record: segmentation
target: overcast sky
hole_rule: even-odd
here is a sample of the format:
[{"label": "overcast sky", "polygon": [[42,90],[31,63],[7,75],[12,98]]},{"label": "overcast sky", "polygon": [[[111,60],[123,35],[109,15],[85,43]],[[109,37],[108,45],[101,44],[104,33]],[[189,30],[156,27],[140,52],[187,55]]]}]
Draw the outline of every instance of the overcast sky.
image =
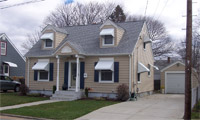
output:
[{"label": "overcast sky", "polygon": [[[53,11],[54,11],[57,6],[65,2],[65,0],[45,0],[45,1],[14,7],[9,8],[5,9],[0,9],[0,33],[6,33],[11,40],[22,53],[21,43],[22,44],[26,39],[26,35],[30,33],[32,33],[36,30],[38,30],[41,25],[42,25],[45,18]],[[186,15],[186,0],[148,0],[148,4],[146,14],[148,16],[152,16],[156,19],[162,21],[165,25],[169,34],[177,41],[181,39],[185,38],[185,30],[181,30],[186,27],[186,18],[181,16]],[[147,0],[74,0],[74,2],[76,2],[87,3],[91,1],[99,2],[113,2],[117,4],[121,4],[123,6],[124,12],[133,15],[144,15],[147,2]],[[0,2],[0,8],[9,5],[25,2],[29,1],[31,0],[8,0],[5,2]],[[193,4],[193,14],[196,15],[198,14],[198,10],[200,10],[200,2],[198,3]]]}]

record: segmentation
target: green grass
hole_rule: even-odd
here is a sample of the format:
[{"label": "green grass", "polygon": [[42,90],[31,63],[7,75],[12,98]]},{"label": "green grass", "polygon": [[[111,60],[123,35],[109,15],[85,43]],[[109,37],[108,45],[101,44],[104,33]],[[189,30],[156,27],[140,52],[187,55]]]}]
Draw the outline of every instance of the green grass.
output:
[{"label": "green grass", "polygon": [[40,97],[26,96],[20,96],[16,93],[0,93],[0,107],[15,105],[20,104],[32,102],[46,100],[49,98]]},{"label": "green grass", "polygon": [[3,111],[0,111],[3,113],[20,115],[27,116],[37,117],[41,118],[65,120],[69,120],[74,119],[80,117],[84,115],[100,108],[106,106],[118,103],[119,102],[109,101],[91,100],[79,100],[75,101],[65,101],[53,103],[44,104],[33,106],[20,108],[16,109],[12,109]]},{"label": "green grass", "polygon": [[200,100],[195,106],[192,111],[192,113],[191,118],[194,119],[200,119]]}]

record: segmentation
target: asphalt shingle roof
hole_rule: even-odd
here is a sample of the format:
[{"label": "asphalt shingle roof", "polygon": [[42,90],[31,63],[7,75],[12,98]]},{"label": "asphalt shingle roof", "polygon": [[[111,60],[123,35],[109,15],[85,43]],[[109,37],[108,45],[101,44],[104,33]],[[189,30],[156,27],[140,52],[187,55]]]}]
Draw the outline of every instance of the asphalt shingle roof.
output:
[{"label": "asphalt shingle roof", "polygon": [[25,56],[27,57],[46,56],[50,56],[54,54],[61,46],[67,42],[75,49],[81,54],[86,55],[100,55],[127,54],[131,54],[138,39],[140,33],[144,24],[144,21],[137,21],[135,22],[128,22],[116,23],[117,25],[125,30],[125,32],[117,47],[101,48],[99,47],[100,41],[99,39],[100,27],[102,24],[91,25],[79,26],[70,26],[62,28],[59,28],[59,30],[67,31],[68,35],[67,36],[59,45],[56,49],[48,50],[41,50],[41,47],[42,43],[40,39],[29,51]]}]

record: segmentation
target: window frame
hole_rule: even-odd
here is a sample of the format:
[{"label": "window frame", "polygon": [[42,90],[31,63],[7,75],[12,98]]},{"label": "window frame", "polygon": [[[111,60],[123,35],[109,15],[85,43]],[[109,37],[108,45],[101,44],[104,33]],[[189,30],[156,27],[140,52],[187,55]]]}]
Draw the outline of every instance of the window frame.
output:
[{"label": "window frame", "polygon": [[141,73],[137,73],[137,83],[141,83]]},{"label": "window frame", "polygon": [[149,68],[148,77],[152,76],[151,75],[151,66],[152,65],[148,64],[148,70]]},{"label": "window frame", "polygon": [[[9,76],[9,74],[10,66],[7,64],[3,64],[3,74],[7,76]],[[8,68],[8,70],[5,74],[5,69],[6,65]]]},{"label": "window frame", "polygon": [[48,79],[40,79],[40,73],[41,71],[45,71],[46,70],[38,70],[38,74],[37,78],[38,76],[38,81],[47,82],[49,82],[49,71],[47,71],[45,72],[48,72]]},{"label": "window frame", "polygon": [[[49,39],[44,39],[44,48],[53,48],[54,45],[53,40]],[[47,47],[46,44],[47,46],[46,41],[48,40],[52,41],[52,46],[51,47]]]},{"label": "window frame", "polygon": [[99,73],[99,83],[114,83],[114,71],[110,71],[112,72],[112,80],[103,80],[102,82],[101,75],[102,71],[103,71],[105,70],[100,70]]},{"label": "window frame", "polygon": [[[114,37],[111,35],[104,35],[102,38],[102,46],[114,46]],[[105,36],[112,36],[112,44],[105,44]]]},{"label": "window frame", "polygon": [[[0,52],[1,55],[6,56],[7,54],[7,42],[2,42],[1,40],[0,45],[1,43],[0,49],[1,47],[1,54]],[[6,53],[2,54],[2,49],[6,50],[5,51],[5,52]],[[2,44],[5,44],[5,48],[2,47]]]}]

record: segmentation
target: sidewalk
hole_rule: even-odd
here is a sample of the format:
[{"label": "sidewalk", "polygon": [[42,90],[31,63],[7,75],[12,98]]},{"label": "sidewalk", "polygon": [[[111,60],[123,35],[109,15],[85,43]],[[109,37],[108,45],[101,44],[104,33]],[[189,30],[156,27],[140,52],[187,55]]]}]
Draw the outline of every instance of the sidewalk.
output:
[{"label": "sidewalk", "polygon": [[41,118],[26,116],[17,115],[7,114],[0,114],[0,120],[52,120],[50,119]]},{"label": "sidewalk", "polygon": [[22,104],[10,106],[2,107],[0,107],[0,111],[5,110],[17,108],[19,108],[23,107],[36,105],[48,103],[59,102],[59,100],[44,100],[46,101],[41,101],[29,103]]}]

